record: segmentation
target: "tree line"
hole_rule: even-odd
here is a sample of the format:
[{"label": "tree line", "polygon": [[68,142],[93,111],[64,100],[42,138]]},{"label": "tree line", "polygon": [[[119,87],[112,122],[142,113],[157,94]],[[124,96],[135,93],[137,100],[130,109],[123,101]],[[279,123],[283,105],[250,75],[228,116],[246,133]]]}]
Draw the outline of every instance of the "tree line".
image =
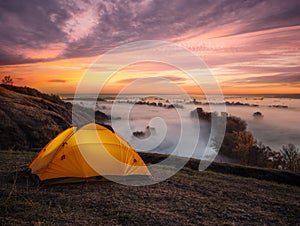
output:
[{"label": "tree line", "polygon": [[[230,158],[242,164],[253,166],[272,168],[279,169],[289,170],[297,172],[300,172],[300,158],[299,149],[293,144],[283,145],[280,151],[276,151],[256,140],[252,134],[247,129],[247,123],[239,117],[231,116],[226,115],[226,126],[224,138],[221,147],[216,140],[212,147],[216,149],[220,146],[219,154]],[[211,116],[220,117],[216,115],[217,114],[204,112],[202,108],[198,108],[190,113],[192,117],[198,117],[200,120],[211,121]]]}]

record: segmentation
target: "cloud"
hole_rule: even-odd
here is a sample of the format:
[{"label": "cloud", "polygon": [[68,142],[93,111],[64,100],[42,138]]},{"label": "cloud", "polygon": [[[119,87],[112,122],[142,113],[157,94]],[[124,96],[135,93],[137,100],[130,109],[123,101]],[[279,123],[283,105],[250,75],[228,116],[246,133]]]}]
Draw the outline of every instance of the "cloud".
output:
[{"label": "cloud", "polygon": [[48,82],[55,83],[65,83],[66,81],[67,80],[57,79],[51,79],[53,80],[48,80]]},{"label": "cloud", "polygon": [[241,73],[247,74],[260,73],[282,73],[280,74],[288,73],[292,76],[293,73],[297,73],[296,74],[300,71],[300,66],[282,67],[281,65],[277,66],[272,66],[274,67],[268,66],[261,66],[255,65],[251,66],[247,65],[242,66],[237,65],[233,66],[229,66],[225,68],[231,69],[234,71],[238,71]]},{"label": "cloud", "polygon": [[149,81],[157,83],[167,82],[169,80],[173,82],[182,82],[187,80],[186,78],[170,75],[165,75],[167,76],[162,76],[142,78],[129,78],[118,80],[117,83],[124,84],[126,84],[131,83],[136,81],[139,82],[145,82],[143,81],[149,82]]},{"label": "cloud", "polygon": [[185,81],[188,79],[186,78],[176,76],[168,75],[166,76],[161,77],[164,79],[170,80],[176,82]]},{"label": "cloud", "polygon": [[[42,61],[46,59],[31,59],[21,51],[25,49],[31,49],[36,50],[46,48],[52,44],[64,43],[61,53],[55,59],[87,57],[99,55],[116,46],[133,41],[154,39],[163,40],[180,40],[184,35],[192,32],[196,35],[201,35],[235,25],[234,29],[230,29],[222,33],[215,33],[215,37],[224,37],[269,29],[300,25],[300,1],[292,0],[287,3],[279,0],[272,1],[256,0],[251,1],[227,0],[216,1],[180,0],[169,1],[161,0],[153,1],[149,0],[121,2],[117,0],[113,1],[96,1],[84,2],[72,0],[63,1],[49,0],[42,1],[36,0],[16,1],[0,1],[0,38],[1,46],[0,65],[27,63]],[[10,50],[4,51],[3,46]]]},{"label": "cloud", "polygon": [[[30,57],[25,57],[21,50],[28,49],[37,50],[45,48],[52,43],[67,42],[67,35],[61,28],[61,24],[69,18],[70,14],[68,9],[55,1],[47,0],[43,1],[33,0],[24,1],[18,0],[13,1],[0,1],[0,40],[1,44],[0,51],[0,65],[10,64],[31,63],[41,61],[40,59],[27,59]],[[55,16],[55,21],[51,19]],[[6,50],[3,49],[4,46]]]},{"label": "cloud", "polygon": [[297,73],[289,73],[279,74],[268,76],[248,77],[239,79],[235,79],[231,80],[225,82],[224,85],[229,84],[267,84],[300,84],[300,74],[299,72]]},{"label": "cloud", "polygon": [[[18,46],[24,46],[36,49],[42,47],[46,44],[64,41],[66,41],[66,33],[62,31],[61,25],[70,18],[72,11],[75,12],[74,8],[67,5],[63,5],[58,1],[44,0],[46,1],[30,0],[26,1],[18,0],[13,1],[0,1],[0,18],[1,24],[0,28],[1,34],[1,40],[9,44],[13,43]],[[55,17],[55,20],[51,19]]]},{"label": "cloud", "polygon": [[122,79],[117,81],[117,83],[124,84],[131,83],[137,80],[139,78],[128,78],[126,79]]},{"label": "cloud", "polygon": [[9,53],[9,52],[2,49],[0,49],[0,65],[13,65],[18,64],[33,63],[42,61],[39,59],[31,59],[27,58],[23,55],[21,54],[17,54]]}]

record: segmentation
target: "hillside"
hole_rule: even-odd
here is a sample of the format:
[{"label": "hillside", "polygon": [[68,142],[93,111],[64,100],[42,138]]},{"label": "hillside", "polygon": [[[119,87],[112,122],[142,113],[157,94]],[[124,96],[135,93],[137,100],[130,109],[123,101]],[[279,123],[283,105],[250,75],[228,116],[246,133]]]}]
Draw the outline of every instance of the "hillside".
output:
[{"label": "hillside", "polygon": [[[60,132],[72,125],[72,104],[62,101],[58,96],[44,94],[35,89],[24,87],[20,87],[5,85],[0,85],[0,149],[18,149],[39,148],[43,146]],[[79,107],[73,120],[77,126],[91,121],[93,116],[93,111]]]},{"label": "hillside", "polygon": [[[57,96],[44,94],[32,88],[0,85],[0,225],[68,225],[72,224],[89,225],[231,225],[297,225],[300,220],[300,185],[299,174],[286,171],[264,169],[224,163],[212,163],[206,171],[198,172],[199,160],[191,159],[187,162],[186,166],[175,175],[167,180],[151,186],[137,187],[126,186],[107,181],[87,183],[32,187],[32,182],[22,170],[28,166],[37,153],[29,151],[1,151],[1,149],[15,149],[26,150],[44,145],[57,134],[72,124],[72,104],[61,101]],[[79,107],[74,119],[75,125],[81,125],[88,122],[94,115],[99,123],[109,118],[100,111],[95,113],[91,110]],[[149,153],[139,153],[147,164],[152,164],[162,161],[167,155]]]},{"label": "hillside", "polygon": [[[200,172],[186,167],[172,177],[167,180],[155,185],[140,187],[125,186],[112,182],[83,183],[36,187],[30,187],[31,181],[19,171],[30,163],[36,153],[30,152],[0,152],[0,221],[2,225],[97,225],[298,225],[300,220],[300,190],[298,186],[294,186],[261,180],[214,172],[213,169]],[[157,161],[159,155],[148,154],[144,161],[149,162]],[[230,165],[226,169],[230,171]]]}]

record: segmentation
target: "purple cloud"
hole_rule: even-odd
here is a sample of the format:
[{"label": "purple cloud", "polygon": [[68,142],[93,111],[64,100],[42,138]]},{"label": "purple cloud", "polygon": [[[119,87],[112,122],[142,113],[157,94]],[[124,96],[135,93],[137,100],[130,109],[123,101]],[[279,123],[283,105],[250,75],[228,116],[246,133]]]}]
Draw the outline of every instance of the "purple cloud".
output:
[{"label": "purple cloud", "polygon": [[280,74],[268,76],[249,77],[238,79],[233,79],[225,82],[224,85],[229,84],[262,84],[266,83],[271,84],[300,84],[300,73],[295,73],[297,74],[292,73],[288,73],[286,74]]},{"label": "purple cloud", "polygon": [[[64,1],[48,0],[43,1],[33,0],[24,1],[13,0],[11,1],[0,1],[0,40],[1,44],[0,51],[0,65],[18,64],[45,61],[45,59],[29,59],[18,52],[24,49],[30,49],[37,50],[45,48],[50,44],[62,43],[66,45],[62,54],[55,59],[95,56],[101,54],[118,45],[133,41],[149,39],[172,40],[179,38],[185,34],[196,30],[201,34],[227,26],[237,22],[241,25],[238,29],[228,33],[227,36],[264,30],[272,28],[300,25],[300,1],[294,0],[287,2],[278,0],[270,1],[259,0],[249,1],[230,0],[212,1],[180,0],[168,1],[162,0],[150,1],[146,0],[121,2],[117,1],[101,1],[81,2],[73,0]],[[80,33],[79,29],[84,29],[84,25],[88,20],[84,22],[82,26],[75,26],[85,12],[94,23],[88,33],[81,32],[77,39],[71,38],[69,32],[76,34]]]}]

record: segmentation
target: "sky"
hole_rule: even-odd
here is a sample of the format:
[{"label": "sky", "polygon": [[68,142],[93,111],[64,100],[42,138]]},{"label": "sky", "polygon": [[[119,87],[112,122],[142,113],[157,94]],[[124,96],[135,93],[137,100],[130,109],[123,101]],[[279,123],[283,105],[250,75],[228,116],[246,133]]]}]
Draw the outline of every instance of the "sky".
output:
[{"label": "sky", "polygon": [[[171,42],[185,48],[193,53],[205,63],[215,77],[224,94],[300,93],[300,0],[273,0],[269,1],[259,0],[221,0],[217,1],[195,0],[177,0],[167,1],[163,0],[107,1],[94,1],[18,0],[0,0],[0,78],[9,75],[13,78],[15,85],[34,87],[48,93],[73,93],[82,77],[91,65],[104,54],[111,49],[131,42],[147,40],[158,40]],[[105,84],[105,93],[117,93],[136,79],[152,77],[159,78],[165,78],[181,86],[190,93],[197,93],[201,91],[186,74],[173,67],[156,63],[142,63],[134,65],[130,65],[117,73],[109,83]],[[137,88],[137,92],[150,91],[156,85],[154,81],[142,89]],[[159,92],[170,93],[169,86],[159,82]]]}]

